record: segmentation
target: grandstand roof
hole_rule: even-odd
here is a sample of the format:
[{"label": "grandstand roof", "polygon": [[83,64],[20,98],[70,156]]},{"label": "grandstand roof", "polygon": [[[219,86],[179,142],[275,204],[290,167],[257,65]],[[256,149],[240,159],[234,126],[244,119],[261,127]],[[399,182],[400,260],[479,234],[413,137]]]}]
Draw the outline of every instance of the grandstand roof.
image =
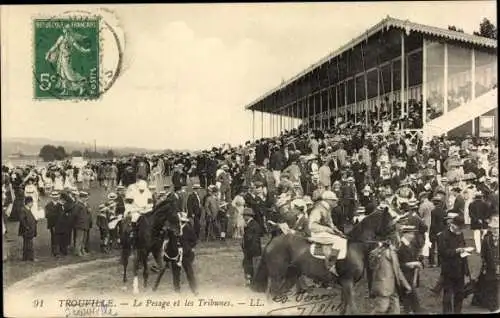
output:
[{"label": "grandstand roof", "polygon": [[387,16],[386,18],[346,44],[341,47],[286,81],[284,81],[278,86],[247,105],[244,109],[254,109],[257,104],[269,96],[287,86],[323,64],[338,56],[344,52],[354,47],[374,34],[390,28],[397,28],[406,30],[407,34],[410,32],[416,32],[428,35],[466,43],[479,47],[483,47],[493,49],[497,49],[497,41],[489,38],[441,28],[412,22],[408,20],[401,20]]}]

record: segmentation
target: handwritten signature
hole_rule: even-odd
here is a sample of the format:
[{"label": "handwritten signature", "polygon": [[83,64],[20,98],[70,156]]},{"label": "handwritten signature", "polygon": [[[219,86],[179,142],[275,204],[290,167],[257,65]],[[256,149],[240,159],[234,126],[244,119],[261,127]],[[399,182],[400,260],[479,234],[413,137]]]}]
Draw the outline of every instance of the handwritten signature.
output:
[{"label": "handwritten signature", "polygon": [[283,307],[269,311],[267,315],[277,314],[280,311],[282,315],[285,310],[286,314],[305,315],[313,315],[330,314],[338,309],[339,303],[336,301],[337,295],[333,294],[318,294],[289,292],[285,294],[273,297],[272,300],[277,303],[282,304],[290,303],[294,302],[299,304]]},{"label": "handwritten signature", "polygon": [[272,297],[272,300],[277,303],[282,303],[282,304],[293,301],[298,302],[308,302],[324,301],[336,299],[337,295],[333,294],[314,294],[303,292],[289,292],[284,294]]},{"label": "handwritten signature", "polygon": [[338,307],[339,303],[329,300],[331,301],[319,301],[290,306],[280,308],[269,311],[266,315],[271,315],[286,311],[286,315],[298,315],[302,316],[315,315],[326,315],[336,311]]}]

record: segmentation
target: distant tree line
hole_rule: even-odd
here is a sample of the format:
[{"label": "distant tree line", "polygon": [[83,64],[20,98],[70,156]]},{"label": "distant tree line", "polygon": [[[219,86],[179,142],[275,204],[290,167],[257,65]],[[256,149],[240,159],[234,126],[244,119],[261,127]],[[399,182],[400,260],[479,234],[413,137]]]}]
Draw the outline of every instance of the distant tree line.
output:
[{"label": "distant tree line", "polygon": [[40,149],[39,156],[40,157],[45,161],[64,160],[68,155],[66,152],[64,147],[51,145],[49,144],[50,145],[45,145]]},{"label": "distant tree line", "polygon": [[69,157],[81,157],[93,159],[96,158],[111,158],[115,157],[115,153],[111,149],[106,152],[100,152],[92,151],[86,148],[83,152],[78,150],[73,150],[69,155],[66,151],[64,147],[60,146],[56,146],[48,144],[49,145],[45,145],[40,149],[39,156],[45,161],[63,160]]},{"label": "distant tree line", "polygon": [[[474,31],[473,34],[477,36],[480,36],[497,40],[497,28],[489,19],[485,18],[484,17],[479,26],[479,31]],[[448,28],[450,30],[459,32],[464,33],[463,29],[457,27],[453,25],[449,25]]]}]

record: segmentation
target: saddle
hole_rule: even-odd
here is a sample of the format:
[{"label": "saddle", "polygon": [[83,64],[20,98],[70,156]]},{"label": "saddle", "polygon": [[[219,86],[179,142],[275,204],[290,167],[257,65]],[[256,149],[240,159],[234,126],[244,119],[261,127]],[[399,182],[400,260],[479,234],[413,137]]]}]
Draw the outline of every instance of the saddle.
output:
[{"label": "saddle", "polygon": [[337,255],[337,260],[341,259],[345,259],[347,252],[347,239],[343,237],[325,232],[319,233],[312,233],[308,240],[308,241],[312,243],[310,247],[310,252],[313,257],[320,259],[325,259],[326,256],[330,256],[334,251]]}]

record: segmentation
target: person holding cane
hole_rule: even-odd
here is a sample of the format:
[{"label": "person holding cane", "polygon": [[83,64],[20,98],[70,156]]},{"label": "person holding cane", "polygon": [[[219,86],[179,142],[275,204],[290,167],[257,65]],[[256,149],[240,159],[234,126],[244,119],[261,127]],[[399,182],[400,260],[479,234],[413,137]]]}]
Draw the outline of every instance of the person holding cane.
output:
[{"label": "person holding cane", "polygon": [[423,267],[422,262],[418,260],[420,249],[416,241],[416,236],[418,233],[417,227],[413,225],[403,225],[400,229],[402,234],[401,241],[401,245],[398,250],[398,257],[402,272],[412,288],[409,293],[401,294],[400,296],[404,311],[408,314],[413,313],[422,313],[424,312],[420,304],[420,301],[417,292],[419,272]]}]

